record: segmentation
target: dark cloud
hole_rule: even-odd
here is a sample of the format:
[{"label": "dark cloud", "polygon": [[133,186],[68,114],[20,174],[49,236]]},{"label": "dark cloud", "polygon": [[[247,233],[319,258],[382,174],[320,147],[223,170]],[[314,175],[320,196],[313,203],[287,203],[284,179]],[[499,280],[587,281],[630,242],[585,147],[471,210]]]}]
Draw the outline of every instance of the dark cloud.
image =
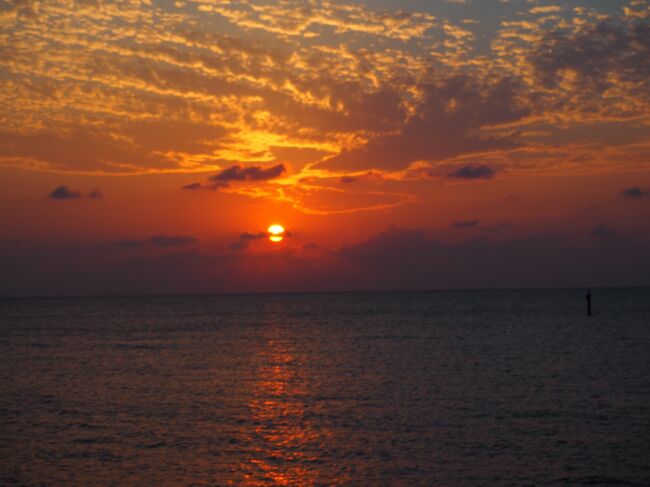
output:
[{"label": "dark cloud", "polygon": [[313,242],[309,242],[304,244],[303,243],[302,249],[305,250],[316,250],[319,248],[318,244],[317,244]]},{"label": "dark cloud", "polygon": [[372,168],[391,170],[401,169],[418,160],[431,161],[442,160],[463,154],[515,147],[516,141],[512,135],[496,136],[476,135],[476,129],[520,120],[529,113],[529,109],[523,106],[521,93],[523,89],[521,82],[513,78],[506,77],[492,81],[472,78],[468,76],[455,76],[441,82],[420,86],[425,95],[424,100],[417,108],[415,115],[409,118],[398,133],[376,137],[359,149],[345,150],[339,154],[323,161],[318,165],[329,169],[350,170]]},{"label": "dark cloud", "polygon": [[262,181],[276,178],[282,175],[287,170],[283,164],[279,164],[267,168],[256,166],[243,167],[239,165],[232,166],[209,178],[209,181],[216,182],[245,181]]},{"label": "dark cloud", "polygon": [[[160,253],[147,241],[143,249],[133,253],[111,246],[31,243],[22,241],[0,241],[0,296],[77,295],[116,293],[154,294],[228,292],[378,290],[550,287],[647,286],[650,273],[649,242],[640,238],[630,239],[622,251],[611,252],[612,246],[598,238],[574,238],[557,235],[537,235],[499,240],[482,237],[451,243],[438,241],[420,230],[392,228],[364,241],[344,246],[337,250],[310,253],[316,246],[306,243],[303,251],[284,246],[274,247],[272,251],[246,252],[246,245],[255,241],[241,239],[227,249],[203,248],[199,245],[174,247]],[[612,231],[595,232],[611,236]]]},{"label": "dark cloud", "polygon": [[138,248],[143,246],[146,245],[146,242],[133,240],[119,240],[121,241],[115,241],[114,246],[122,248]]},{"label": "dark cloud", "polygon": [[489,179],[493,178],[495,174],[493,170],[489,167],[485,165],[468,165],[457,169],[447,175],[448,178],[464,179],[468,179],[472,180],[477,179]]},{"label": "dark cloud", "polygon": [[202,184],[197,182],[198,183],[193,183],[183,186],[182,189],[189,190],[196,190],[205,189]]},{"label": "dark cloud", "polygon": [[478,226],[480,222],[478,221],[480,220],[468,220],[466,221],[455,221],[449,226],[452,228],[460,229],[467,228],[474,228]]},{"label": "dark cloud", "polygon": [[650,57],[650,23],[632,23],[623,25],[605,21],[587,27],[573,34],[558,30],[547,33],[529,56],[535,77],[546,88],[558,87],[564,73],[569,70],[575,74],[575,91],[578,96],[590,97],[604,92],[616,83],[631,83],[635,85],[634,92],[644,97],[650,96],[650,65],[647,61]]},{"label": "dark cloud", "polygon": [[[248,249],[254,241],[267,239],[270,235],[266,232],[244,232],[239,235],[240,239],[229,246],[229,249],[235,251],[240,251]],[[285,232],[281,235],[285,238],[289,238],[293,236],[293,233],[285,229]]]},{"label": "dark cloud", "polygon": [[57,200],[67,200],[78,199],[82,197],[81,193],[78,191],[69,189],[67,186],[63,185],[56,188],[50,193],[48,195],[49,198]]},{"label": "dark cloud", "polygon": [[103,195],[99,189],[95,189],[91,191],[84,195],[80,191],[71,189],[64,185],[61,185],[48,194],[48,198],[56,200],[74,200],[83,198],[92,199],[102,199]]},{"label": "dark cloud", "polygon": [[357,178],[352,176],[342,176],[339,180],[339,182],[346,184],[352,183],[357,181]]},{"label": "dark cloud", "polygon": [[[331,132],[341,132],[370,131],[379,133],[397,129],[405,119],[406,111],[399,92],[391,87],[369,93],[362,83],[354,81],[342,82],[332,77],[320,74],[314,79],[294,79],[295,86],[304,93],[329,97],[329,109],[316,107],[299,102],[289,95],[276,91],[267,91],[260,93],[271,112],[284,117],[291,123],[298,123],[301,128],[310,127],[324,133]],[[333,109],[338,106],[344,109]]]},{"label": "dark cloud", "polygon": [[480,230],[487,233],[498,233],[503,231],[511,227],[512,226],[510,222],[502,222],[502,223],[491,225],[481,226]]},{"label": "dark cloud", "polygon": [[199,182],[189,184],[182,187],[182,189],[187,190],[204,190],[215,191],[220,189],[229,187],[228,183],[220,181],[210,181],[205,183],[197,183]]},{"label": "dark cloud", "polygon": [[621,195],[626,198],[635,199],[650,198],[650,190],[644,190],[639,187],[631,187],[621,191]]},{"label": "dark cloud", "polygon": [[189,190],[218,190],[229,186],[229,182],[238,181],[264,181],[276,178],[280,176],[286,171],[286,167],[282,163],[274,166],[268,167],[255,166],[243,167],[239,165],[232,166],[211,177],[204,183],[193,183],[182,187],[182,189]]},{"label": "dark cloud", "polygon": [[[430,243],[427,239],[425,234],[420,230],[405,230],[395,227],[391,227],[390,229],[372,237],[363,243],[357,244],[345,245],[340,249],[339,254],[344,257],[367,262],[378,262],[384,259],[400,259],[406,256],[408,260],[417,260],[417,258],[429,249]],[[391,249],[399,249],[399,254],[390,256]]]},{"label": "dark cloud", "polygon": [[591,230],[590,230],[589,234],[594,237],[604,239],[611,239],[617,235],[617,232],[603,224],[601,224]]},{"label": "dark cloud", "polygon": [[[498,241],[483,237],[456,243],[445,243],[429,237],[422,231],[393,228],[359,243],[344,246],[336,253],[355,267],[348,284],[367,289],[383,288],[394,289],[471,288],[607,285],[647,285],[650,268],[650,262],[647,258],[648,243],[639,239],[626,241],[625,252],[607,252],[607,258],[603,259],[603,248],[599,238],[589,241],[557,235],[532,235],[522,238],[511,238]],[[606,227],[595,232],[607,239],[619,235]]]},{"label": "dark cloud", "polygon": [[611,246],[625,246],[637,237],[633,235],[620,233],[617,231],[603,224],[600,224],[589,231],[589,235],[593,237],[604,244]]},{"label": "dark cloud", "polygon": [[245,250],[250,247],[250,242],[246,240],[240,240],[235,242],[229,246],[229,249],[235,251],[241,251]]},{"label": "dark cloud", "polygon": [[193,237],[189,236],[167,236],[162,234],[150,237],[149,241],[152,245],[160,247],[171,247],[183,245],[196,243],[197,239]]},{"label": "dark cloud", "polygon": [[265,238],[269,235],[265,232],[253,233],[247,232],[245,232],[240,234],[240,238],[244,240],[251,240]]}]

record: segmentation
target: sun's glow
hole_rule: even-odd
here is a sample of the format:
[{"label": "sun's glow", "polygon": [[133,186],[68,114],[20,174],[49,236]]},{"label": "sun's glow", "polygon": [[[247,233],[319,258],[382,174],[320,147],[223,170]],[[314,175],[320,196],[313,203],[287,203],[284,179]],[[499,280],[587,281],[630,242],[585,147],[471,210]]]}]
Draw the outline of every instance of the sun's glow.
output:
[{"label": "sun's glow", "polygon": [[283,241],[284,237],[285,231],[284,227],[278,224],[273,224],[268,227],[267,231],[269,235],[269,240],[274,243],[278,243]]},{"label": "sun's glow", "polygon": [[285,231],[284,227],[278,224],[274,224],[270,226],[269,226],[267,230],[269,234],[274,235],[282,235]]}]

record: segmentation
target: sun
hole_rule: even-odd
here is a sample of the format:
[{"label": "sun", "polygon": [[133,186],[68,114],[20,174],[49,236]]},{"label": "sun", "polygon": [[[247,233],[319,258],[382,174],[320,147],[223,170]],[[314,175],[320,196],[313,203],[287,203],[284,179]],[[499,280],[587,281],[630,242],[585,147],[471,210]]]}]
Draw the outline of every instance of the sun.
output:
[{"label": "sun", "polygon": [[268,227],[267,231],[269,235],[269,240],[272,242],[277,243],[281,242],[284,238],[285,231],[284,227],[278,224],[273,224]]}]

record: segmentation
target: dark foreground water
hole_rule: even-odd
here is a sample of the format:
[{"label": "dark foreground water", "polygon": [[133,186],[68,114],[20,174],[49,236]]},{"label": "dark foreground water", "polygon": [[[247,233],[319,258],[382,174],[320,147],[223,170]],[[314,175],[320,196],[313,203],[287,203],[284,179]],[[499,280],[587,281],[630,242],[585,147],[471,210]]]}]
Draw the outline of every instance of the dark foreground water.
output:
[{"label": "dark foreground water", "polygon": [[650,485],[650,289],[603,289],[594,291],[594,317],[586,318],[584,290],[117,298],[0,301],[0,485],[441,485]]}]

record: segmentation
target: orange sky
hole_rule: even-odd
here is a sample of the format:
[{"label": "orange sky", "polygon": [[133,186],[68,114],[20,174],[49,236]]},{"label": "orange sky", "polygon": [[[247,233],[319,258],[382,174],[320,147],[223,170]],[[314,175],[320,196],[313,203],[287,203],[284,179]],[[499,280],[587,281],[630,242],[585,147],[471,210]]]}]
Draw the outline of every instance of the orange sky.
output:
[{"label": "orange sky", "polygon": [[[0,295],[260,291],[526,286],[649,285],[650,237],[650,7],[647,1],[413,1],[401,2],[191,1],[157,2],[127,0],[115,2],[20,1],[0,6],[0,262],[5,266]],[[259,236],[272,223],[282,223],[290,233],[279,245]]]}]

